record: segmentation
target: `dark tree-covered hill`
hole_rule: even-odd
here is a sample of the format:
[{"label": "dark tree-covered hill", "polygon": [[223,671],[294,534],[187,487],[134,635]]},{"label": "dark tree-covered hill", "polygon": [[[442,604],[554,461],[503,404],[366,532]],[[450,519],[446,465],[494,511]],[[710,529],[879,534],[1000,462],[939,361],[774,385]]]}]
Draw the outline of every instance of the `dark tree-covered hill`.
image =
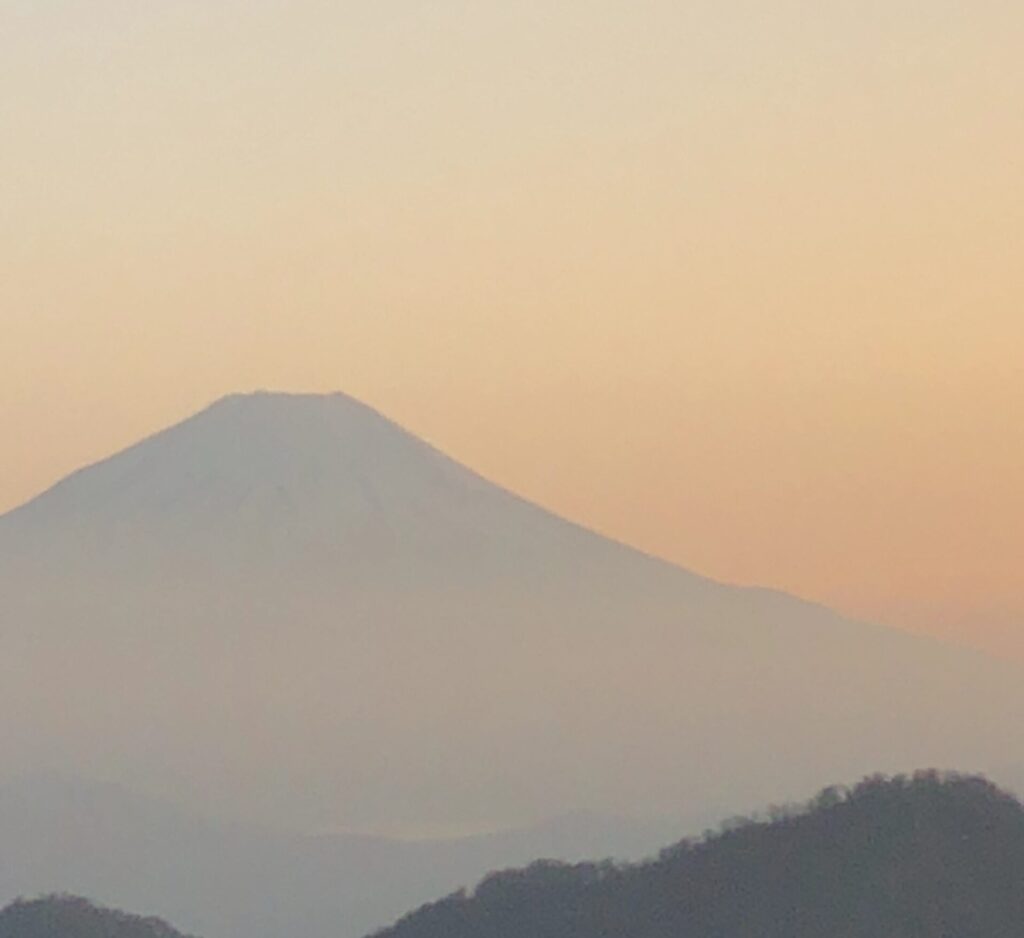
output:
[{"label": "dark tree-covered hill", "polygon": [[646,864],[624,867],[607,864],[567,865],[541,862],[522,870],[494,874],[483,881],[472,894],[458,893],[411,914],[377,938],[794,938],[1020,938],[1024,933],[1024,807],[982,778],[924,772],[911,777],[869,778],[852,789],[828,789],[803,808],[773,811],[769,820],[737,820],[698,841],[683,841]]},{"label": "dark tree-covered hill", "polygon": [[30,901],[19,900],[0,911],[0,938],[187,938],[159,919],[140,917],[96,906],[85,899],[68,896],[52,896]]}]

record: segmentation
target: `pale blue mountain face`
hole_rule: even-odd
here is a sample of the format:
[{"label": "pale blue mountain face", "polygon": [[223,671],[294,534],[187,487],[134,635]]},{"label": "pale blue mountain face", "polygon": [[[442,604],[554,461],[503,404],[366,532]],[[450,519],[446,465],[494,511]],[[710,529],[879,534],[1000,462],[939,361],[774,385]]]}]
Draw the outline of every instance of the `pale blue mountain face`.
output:
[{"label": "pale blue mountain face", "polygon": [[120,782],[212,814],[313,833],[345,829],[410,834],[498,829],[581,809],[614,815],[716,816],[791,797],[871,771],[933,765],[983,771],[1024,750],[1018,673],[971,653],[844,620],[829,611],[773,592],[720,585],[605,540],[500,490],[350,398],[259,394],[231,398],[99,465],[84,470],[0,521],[0,736],[9,771],[55,770]]}]

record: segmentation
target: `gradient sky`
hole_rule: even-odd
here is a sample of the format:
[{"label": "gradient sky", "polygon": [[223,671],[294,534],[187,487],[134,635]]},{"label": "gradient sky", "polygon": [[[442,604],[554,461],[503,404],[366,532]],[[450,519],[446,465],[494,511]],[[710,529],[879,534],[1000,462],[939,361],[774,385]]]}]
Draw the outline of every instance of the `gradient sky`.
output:
[{"label": "gradient sky", "polygon": [[0,510],[12,507],[63,475],[234,390],[344,390],[369,402],[486,475],[576,520],[720,579],[774,585],[857,614],[1024,654],[1024,5],[1017,0],[649,0],[428,0],[163,0],[3,0],[0,20]]}]

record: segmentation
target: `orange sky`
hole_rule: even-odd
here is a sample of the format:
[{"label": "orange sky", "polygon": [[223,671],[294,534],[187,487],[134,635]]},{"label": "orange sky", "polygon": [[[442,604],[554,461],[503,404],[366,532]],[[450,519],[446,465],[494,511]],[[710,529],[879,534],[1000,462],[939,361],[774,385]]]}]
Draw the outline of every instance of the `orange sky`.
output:
[{"label": "orange sky", "polygon": [[829,2],[551,0],[365,3],[340,0],[5,1],[0,22],[0,510],[14,506],[68,471],[236,389],[344,390],[366,400],[492,478],[579,521],[718,578],[775,585],[855,613],[1024,653],[1024,118],[1024,6],[1015,0],[836,0]]}]

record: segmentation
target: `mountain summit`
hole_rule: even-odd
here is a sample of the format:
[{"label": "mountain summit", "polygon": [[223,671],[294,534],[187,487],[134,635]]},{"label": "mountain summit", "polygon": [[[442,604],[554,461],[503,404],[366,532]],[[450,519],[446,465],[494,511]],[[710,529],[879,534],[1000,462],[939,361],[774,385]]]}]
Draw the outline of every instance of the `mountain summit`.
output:
[{"label": "mountain summit", "polygon": [[311,830],[350,828],[392,833],[485,830],[581,810],[620,815],[722,815],[868,771],[927,764],[992,771],[1024,742],[1016,715],[1024,703],[1017,673],[977,655],[859,623],[777,592],[723,586],[595,535],[494,486],[372,410],[344,396],[255,395],[231,397],[97,465],[82,470],[0,521],[0,739],[11,771],[51,770],[117,781],[203,809]]},{"label": "mountain summit", "polygon": [[[27,544],[86,553],[94,560],[107,556],[118,566],[148,558],[161,565],[201,561],[205,567],[242,563],[248,573],[264,564],[285,565],[291,572],[308,563],[328,569],[335,578],[353,572],[362,577],[384,565],[414,578],[425,568],[435,577],[442,566],[446,576],[481,575],[490,567],[506,576],[509,564],[535,568],[542,556],[606,548],[607,543],[487,482],[367,406],[343,394],[318,395],[259,392],[225,397],[196,415],[96,465],[82,469],[0,521],[0,535],[20,553]],[[616,549],[621,559],[634,552]]]},{"label": "mountain summit", "polygon": [[104,517],[158,527],[170,516],[184,526],[202,519],[218,525],[241,513],[269,511],[280,517],[333,507],[338,513],[324,523],[344,522],[346,511],[365,510],[368,505],[417,496],[425,487],[433,486],[432,496],[463,474],[452,463],[368,407],[344,395],[291,395],[264,392],[226,397],[178,425],[162,431],[110,459],[77,472],[17,513],[48,522],[87,518],[99,523]]}]

